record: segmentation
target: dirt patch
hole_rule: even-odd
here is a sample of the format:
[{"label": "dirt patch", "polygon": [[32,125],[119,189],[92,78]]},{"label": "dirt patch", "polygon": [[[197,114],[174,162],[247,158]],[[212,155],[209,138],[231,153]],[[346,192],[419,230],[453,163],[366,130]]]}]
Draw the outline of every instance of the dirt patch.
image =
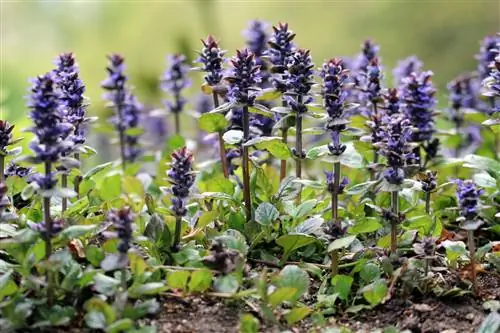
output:
[{"label": "dirt patch", "polygon": [[474,299],[470,297],[465,297],[446,299],[426,298],[419,298],[405,299],[392,299],[387,303],[376,308],[374,310],[363,312],[354,317],[348,318],[344,318],[339,321],[357,332],[369,332],[376,328],[383,328],[389,326],[394,326],[402,330],[408,329],[413,333],[439,333],[449,330],[455,330],[455,332],[465,333],[474,332],[478,328],[485,316],[481,305]]}]

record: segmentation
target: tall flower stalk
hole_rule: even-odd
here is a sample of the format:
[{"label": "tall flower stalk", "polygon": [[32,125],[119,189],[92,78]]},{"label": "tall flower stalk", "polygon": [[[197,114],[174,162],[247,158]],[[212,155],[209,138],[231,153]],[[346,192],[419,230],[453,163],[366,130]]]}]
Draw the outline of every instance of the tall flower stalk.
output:
[{"label": "tall flower stalk", "polygon": [[1,184],[4,180],[5,158],[9,153],[7,147],[13,144],[12,133],[15,125],[11,125],[8,121],[0,120],[0,182]]},{"label": "tall flower stalk", "polygon": [[257,84],[261,82],[260,68],[256,63],[253,54],[247,49],[237,50],[237,55],[230,60],[233,67],[230,76],[225,79],[229,82],[229,98],[230,102],[234,103],[236,107],[242,107],[243,147],[242,151],[243,159],[242,163],[243,173],[243,191],[246,210],[246,219],[250,222],[252,215],[252,206],[250,186],[249,155],[249,147],[245,144],[250,138],[249,107],[254,104],[258,89]]},{"label": "tall flower stalk", "polygon": [[185,56],[181,54],[175,54],[168,57],[168,67],[162,79],[162,89],[173,96],[173,101],[167,100],[166,99],[165,104],[169,112],[173,113],[175,118],[175,131],[179,136],[181,132],[180,115],[187,101],[182,95],[183,90],[190,86],[191,82],[187,76],[189,69]]},{"label": "tall flower stalk", "polygon": [[191,187],[193,186],[195,179],[195,174],[193,168],[193,163],[194,161],[192,153],[185,147],[173,152],[171,156],[172,158],[171,167],[167,173],[168,178],[172,185],[171,190],[173,196],[172,199],[172,205],[171,209],[176,218],[173,248],[174,252],[178,250],[180,245],[181,236],[182,218],[187,214],[186,206],[186,202],[189,196]]},{"label": "tall flower stalk", "polygon": [[[59,93],[60,105],[65,121],[73,125],[73,131],[68,138],[73,141],[74,147],[73,157],[79,162],[79,154],[75,148],[85,143],[84,124],[90,119],[85,117],[86,109],[87,106],[83,95],[85,91],[85,87],[79,76],[79,68],[72,53],[63,53],[57,58],[55,63],[57,67],[54,71],[54,79]],[[61,184],[63,188],[67,188],[68,174],[67,170],[63,170],[61,177]],[[67,209],[68,199],[63,197],[62,202],[62,213]],[[74,185],[75,193],[79,194],[79,180],[75,178]]]},{"label": "tall flower stalk", "polygon": [[474,291],[477,291],[476,274],[475,248],[474,231],[478,229],[483,223],[479,217],[480,205],[480,196],[485,192],[481,189],[477,188],[477,185],[471,180],[461,180],[456,180],[457,189],[456,194],[458,202],[460,214],[458,221],[461,222],[461,227],[467,231],[470,262],[471,275]]},{"label": "tall flower stalk", "polygon": [[[225,59],[224,55],[226,51],[222,50],[213,36],[209,35],[204,41],[202,39],[203,47],[197,60],[198,63],[202,64],[201,70],[207,73],[204,77],[205,83],[212,88],[213,103],[215,108],[219,107],[220,103],[219,104],[218,88],[223,78],[223,66]],[[224,131],[222,129],[218,134],[219,151],[222,169],[224,176],[228,179],[230,172],[229,174],[228,162],[226,156],[226,151],[223,138]]]},{"label": "tall flower stalk", "polygon": [[[278,91],[282,93],[282,106],[287,107],[287,102],[283,94],[288,90],[286,83],[286,77],[287,65],[296,48],[295,44],[293,42],[295,35],[288,27],[288,23],[279,23],[277,27],[273,25],[273,33],[268,42],[269,46],[268,54],[271,65],[271,71],[274,75],[273,84]],[[288,144],[288,133],[289,127],[288,123],[285,119],[282,123],[281,128],[282,139],[285,144]],[[287,174],[287,160],[281,160],[280,171],[280,180],[283,180]]]},{"label": "tall flower stalk", "polygon": [[393,70],[394,86],[397,87],[401,86],[403,83],[403,79],[409,76],[413,73],[419,74],[421,71],[424,63],[415,56],[411,56],[398,62],[397,66]]},{"label": "tall flower stalk", "polygon": [[[497,115],[500,115],[500,40],[497,45],[498,49],[497,56],[494,61],[490,64],[491,70],[488,77],[483,81],[483,85],[485,88],[485,90],[482,94],[490,99],[491,107],[488,113],[492,117],[489,121],[491,125],[496,125],[500,124],[500,120]],[[494,136],[494,145],[493,150],[496,152],[495,157],[496,159],[500,159],[500,154],[498,153],[500,150],[500,139],[499,135],[495,131]],[[498,118],[493,118],[495,116]]]},{"label": "tall flower stalk", "polygon": [[[303,150],[302,131],[304,114],[308,111],[307,105],[313,101],[313,99],[310,93],[313,84],[314,66],[309,50],[303,49],[299,49],[293,54],[288,63],[286,83],[289,89],[286,93],[286,100],[291,110],[295,117],[295,124],[296,136],[294,153],[296,162],[296,178],[302,178],[302,161],[305,157],[305,151]],[[297,198],[297,202],[300,203],[300,193]]]},{"label": "tall flower stalk", "polygon": [[[32,142],[30,143],[30,147],[34,154],[33,162],[44,164],[44,174],[39,174],[33,179],[40,191],[42,197],[43,205],[44,226],[46,231],[43,235],[45,239],[45,256],[48,261],[52,253],[52,245],[51,241],[54,234],[53,223],[50,210],[51,206],[51,196],[57,182],[53,170],[56,165],[61,158],[62,154],[68,151],[72,147],[73,143],[66,139],[74,127],[70,124],[64,121],[64,117],[59,106],[59,97],[55,89],[52,75],[49,73],[38,77],[34,80],[28,105],[31,110],[30,117],[35,125],[29,129],[35,136]],[[48,284],[47,291],[49,303],[53,303],[53,283],[52,276],[48,270],[47,277]]]},{"label": "tall flower stalk", "polygon": [[[378,57],[373,56],[366,67],[366,71],[363,73],[366,77],[365,78],[365,85],[363,89],[365,94],[365,98],[367,98],[368,105],[367,115],[373,122],[377,123],[382,117],[379,113],[379,104],[383,101],[381,92],[382,88],[381,83],[382,77],[382,72],[379,63]],[[379,159],[379,154],[378,149],[374,146],[374,155],[373,162],[374,164],[378,163]],[[373,168],[370,170],[371,174],[371,180],[375,180],[375,169]],[[372,131],[378,131],[375,127]]]}]

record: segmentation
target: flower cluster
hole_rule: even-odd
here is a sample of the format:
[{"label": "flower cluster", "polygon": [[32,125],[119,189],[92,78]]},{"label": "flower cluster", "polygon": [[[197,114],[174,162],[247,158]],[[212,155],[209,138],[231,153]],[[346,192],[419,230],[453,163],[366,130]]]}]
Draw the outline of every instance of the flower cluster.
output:
[{"label": "flower cluster", "polygon": [[0,155],[6,155],[7,153],[7,146],[11,145],[12,143],[12,132],[14,128],[14,125],[12,125],[8,122],[3,120],[0,120]]},{"label": "flower cluster", "polygon": [[335,130],[331,132],[331,141],[327,146],[331,154],[335,156],[339,156],[343,153],[344,153],[347,147],[347,146],[341,143],[340,131]]},{"label": "flower cluster", "polygon": [[366,83],[365,92],[369,101],[372,105],[376,105],[380,101],[381,97],[381,92],[382,86],[381,88],[382,72],[379,63],[379,59],[375,56],[369,63],[366,69]]},{"label": "flower cluster", "polygon": [[5,177],[11,177],[16,176],[22,178],[23,178],[27,177],[33,173],[33,169],[28,167],[23,167],[13,162],[12,162],[7,165],[7,166],[4,172]]},{"label": "flower cluster", "polygon": [[314,77],[314,65],[312,62],[312,58],[309,50],[299,49],[292,56],[289,60],[287,71],[286,84],[288,88],[286,98],[288,104],[294,113],[302,114],[307,112],[307,108],[306,104],[310,103],[314,99],[309,95],[314,82],[313,75]]},{"label": "flower cluster", "polygon": [[259,20],[251,21],[249,27],[244,33],[247,39],[246,43],[250,51],[254,54],[257,66],[260,66],[262,77],[263,84],[267,81],[269,75],[268,71],[267,64],[262,57],[267,54],[268,44],[267,42],[269,37],[267,31],[266,31],[269,25],[265,22]]},{"label": "flower cluster", "polygon": [[240,162],[236,163],[236,160],[239,160],[241,157],[241,150],[238,148],[231,148],[233,149],[228,149],[226,153],[226,157],[228,168],[228,173],[233,176],[235,172],[238,167]]},{"label": "flower cluster", "polygon": [[168,59],[168,67],[164,74],[162,81],[162,87],[164,91],[172,95],[174,100],[172,101],[165,101],[166,106],[171,113],[181,113],[187,101],[185,98],[181,96],[182,91],[188,87],[191,83],[187,76],[189,69],[185,56],[181,54],[173,54]]},{"label": "flower cluster", "polygon": [[[279,23],[277,27],[273,25],[273,33],[268,42],[269,46],[268,55],[272,66],[271,71],[277,74],[285,74],[289,60],[295,51],[296,47],[293,41],[295,35],[292,31],[288,29],[288,23]],[[288,89],[282,77],[278,77],[273,81],[274,87],[283,93]]]},{"label": "flower cluster", "polygon": [[85,91],[85,87],[79,76],[79,70],[72,53],[63,53],[57,58],[56,63],[57,68],[54,71],[54,79],[58,89],[62,111],[66,121],[72,124],[74,128],[73,134],[69,137],[76,145],[85,143],[84,129],[82,127],[85,120],[85,114],[86,110],[85,99],[83,95]]},{"label": "flower cluster", "polygon": [[[334,183],[334,179],[335,175],[334,172],[326,171],[324,171],[326,178],[327,191],[330,193],[334,193],[334,188],[335,190]],[[345,188],[349,183],[349,179],[345,176],[339,184],[338,194],[342,194]]]},{"label": "flower cluster", "polygon": [[344,112],[348,93],[346,89],[349,77],[347,68],[346,70],[342,59],[335,58],[328,61],[323,64],[320,74],[319,74],[322,79],[321,93],[323,100],[323,105],[329,117],[327,124],[327,128],[331,130],[342,131],[345,127],[346,121]]},{"label": "flower cluster", "polygon": [[56,93],[52,76],[50,73],[37,77],[34,81],[28,105],[31,108],[30,117],[35,125],[29,130],[36,136],[30,144],[30,147],[35,154],[34,158],[36,162],[51,163],[57,162],[63,153],[68,151],[72,146],[72,142],[65,140],[73,127],[70,123],[65,122],[59,107],[59,97]]},{"label": "flower cluster", "polygon": [[470,180],[464,180],[456,179],[455,182],[457,186],[456,194],[459,206],[460,214],[461,218],[467,221],[474,221],[478,216],[479,212],[480,196],[483,194],[484,190],[478,188],[474,181]]},{"label": "flower cluster", "polygon": [[411,56],[407,58],[398,62],[397,66],[393,70],[393,74],[394,82],[395,86],[399,86],[403,83],[403,79],[409,76],[413,73],[419,74],[423,66],[423,62],[415,56]]},{"label": "flower cluster", "polygon": [[218,43],[213,36],[209,35],[205,40],[202,40],[203,47],[196,62],[202,64],[201,70],[207,73],[204,77],[205,82],[210,86],[214,86],[219,85],[223,78],[223,73],[224,55],[226,51],[220,49]]},{"label": "flower cluster", "polygon": [[125,207],[120,209],[111,209],[107,214],[107,221],[112,223],[117,233],[116,235],[120,242],[117,247],[118,251],[122,254],[127,254],[127,253],[131,246],[132,241],[133,229],[133,225],[135,217],[130,207]]},{"label": "flower cluster", "polygon": [[104,96],[111,104],[115,111],[115,115],[110,119],[123,138],[122,144],[124,149],[124,160],[130,162],[134,162],[139,155],[141,151],[138,146],[139,135],[129,130],[139,127],[140,112],[142,107],[137,101],[135,97],[126,87],[127,78],[124,72],[124,58],[117,54],[108,55],[109,63],[107,69],[109,76],[100,85],[109,92]]},{"label": "flower cluster", "polygon": [[478,60],[478,69],[477,69],[480,79],[483,80],[489,76],[492,69],[490,65],[495,59],[498,53],[498,46],[500,43],[500,35],[496,35],[492,36],[486,36],[481,43],[480,48],[479,54],[476,55],[476,59]]},{"label": "flower cluster", "polygon": [[393,88],[389,88],[384,96],[386,103],[384,107],[385,113],[386,115],[391,116],[395,114],[397,114],[401,112],[401,103],[399,93],[397,89]]},{"label": "flower cluster", "polygon": [[172,158],[171,167],[167,174],[169,180],[172,184],[171,190],[173,195],[172,202],[172,210],[176,216],[180,217],[186,214],[185,202],[189,195],[191,187],[193,186],[195,179],[195,175],[193,169],[193,154],[184,147],[173,152],[171,156]]},{"label": "flower cluster", "polygon": [[409,143],[412,134],[411,123],[403,114],[396,114],[391,117],[385,116],[383,119],[383,125],[382,129],[383,139],[381,143],[381,154],[387,158],[387,164],[388,168],[384,174],[384,178],[391,184],[399,185],[403,183],[405,176],[404,168],[413,157],[411,145]]},{"label": "flower cluster", "polygon": [[430,141],[435,130],[434,123],[434,107],[436,103],[435,94],[436,90],[435,90],[431,80],[433,73],[429,71],[418,74],[414,73],[404,79],[401,91],[401,96],[403,103],[403,111],[411,122],[412,126],[418,130],[413,132],[412,141],[419,142]]},{"label": "flower cluster", "polygon": [[46,223],[45,221],[44,221],[37,223],[29,221],[27,224],[29,228],[39,233],[45,238],[52,238],[56,236],[64,229],[64,220],[62,219],[56,219],[52,220],[52,229],[50,235],[49,234],[47,230]]},{"label": "flower cluster", "polygon": [[253,53],[246,49],[241,50],[237,50],[237,55],[230,60],[233,67],[229,76],[225,78],[230,84],[229,91],[229,100],[234,103],[242,105],[253,105],[256,95],[255,91],[259,89],[255,86],[261,82],[261,77],[260,68],[256,63]]},{"label": "flower cluster", "polygon": [[433,192],[436,188],[437,186],[436,173],[437,172],[428,170],[423,173],[418,175],[422,190],[423,191],[427,193],[429,193]]},{"label": "flower cluster", "polygon": [[477,90],[474,86],[473,78],[467,75],[466,76],[462,76],[454,80],[448,84],[448,88],[450,104],[450,119],[459,126],[463,123],[463,114],[460,112],[462,108],[476,108],[477,100]]},{"label": "flower cluster", "polygon": [[437,239],[433,237],[423,237],[419,243],[417,243],[413,244],[413,248],[416,254],[421,256],[428,257],[433,257],[435,252],[436,241]]},{"label": "flower cluster", "polygon": [[377,58],[379,51],[380,47],[372,41],[368,39],[369,40],[365,40],[361,47],[362,47],[361,52],[358,57],[355,66],[357,73],[361,74],[362,72],[366,72],[369,65],[376,56]]},{"label": "flower cluster", "polygon": [[483,95],[491,98],[492,102],[492,107],[489,113],[491,114],[495,113],[500,112],[500,106],[497,99],[500,99],[500,53],[495,59],[495,60],[491,65],[492,70],[489,75],[484,82],[484,87],[485,85],[486,90]]}]

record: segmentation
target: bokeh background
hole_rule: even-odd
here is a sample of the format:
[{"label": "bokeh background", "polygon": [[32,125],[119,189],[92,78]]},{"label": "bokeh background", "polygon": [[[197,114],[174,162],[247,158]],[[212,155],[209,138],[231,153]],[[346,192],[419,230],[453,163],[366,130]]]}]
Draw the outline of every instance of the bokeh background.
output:
[{"label": "bokeh background", "polygon": [[[434,71],[441,107],[446,105],[446,83],[461,73],[473,70],[477,66],[473,55],[478,52],[480,40],[486,35],[500,31],[500,1],[459,0],[365,1],[346,0],[232,1],[197,0],[186,1],[148,0],[101,1],[97,0],[77,1],[53,1],[43,0],[2,2],[1,9],[2,64],[1,109],[4,118],[18,124],[18,129],[29,125],[24,97],[30,85],[28,79],[53,68],[53,61],[59,52],[74,51],[81,68],[81,76],[87,86],[87,96],[90,102],[89,112],[93,115],[101,115],[101,121],[105,121],[105,110],[99,83],[105,76],[106,54],[117,51],[125,56],[130,80],[141,102],[152,107],[161,107],[162,94],[157,81],[165,68],[165,55],[175,52],[185,53],[191,60],[196,57],[195,51],[201,47],[200,39],[210,33],[216,36],[230,56],[245,43],[242,33],[251,19],[262,19],[274,24],[285,20],[297,34],[298,46],[311,49],[315,63],[319,67],[324,60],[336,56],[351,56],[358,53],[364,39],[371,38],[381,46],[381,55],[387,80],[390,86],[392,69],[398,60],[414,54],[424,61],[425,68]],[[193,73],[194,83],[190,93],[194,95],[199,92],[200,77]]]}]

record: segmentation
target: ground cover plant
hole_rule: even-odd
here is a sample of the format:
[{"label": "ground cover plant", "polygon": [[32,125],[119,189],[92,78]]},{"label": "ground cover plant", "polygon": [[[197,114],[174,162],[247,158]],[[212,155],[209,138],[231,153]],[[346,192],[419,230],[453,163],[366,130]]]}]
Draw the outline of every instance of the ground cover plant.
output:
[{"label": "ground cover plant", "polygon": [[[0,326],[3,331],[36,332],[52,330],[123,332],[318,332],[385,331],[440,332],[450,328],[460,332],[496,332],[500,326],[500,132],[500,35],[485,36],[478,53],[478,71],[459,75],[448,84],[449,106],[438,110],[432,74],[415,55],[403,60],[394,70],[394,83],[386,79],[378,44],[368,39],[357,56],[313,62],[313,52],[295,45],[295,34],[285,22],[268,29],[266,22],[254,21],[246,32],[246,46],[230,55],[213,35],[202,39],[197,60],[191,65],[184,54],[171,54],[160,84],[166,96],[164,106],[149,111],[140,103],[128,81],[125,56],[110,53],[101,85],[111,116],[101,120],[88,116],[90,105],[74,54],[64,53],[56,58],[54,69],[33,79],[27,100],[27,116],[31,119],[29,151],[22,151],[14,125],[0,119]],[[120,158],[82,171],[81,161],[100,152],[86,143],[93,130],[106,134],[116,145]],[[158,150],[147,141],[160,135],[149,117],[167,117],[175,129]],[[198,72],[202,72],[201,97],[185,94]],[[200,130],[183,133],[181,123],[194,116]]]}]

